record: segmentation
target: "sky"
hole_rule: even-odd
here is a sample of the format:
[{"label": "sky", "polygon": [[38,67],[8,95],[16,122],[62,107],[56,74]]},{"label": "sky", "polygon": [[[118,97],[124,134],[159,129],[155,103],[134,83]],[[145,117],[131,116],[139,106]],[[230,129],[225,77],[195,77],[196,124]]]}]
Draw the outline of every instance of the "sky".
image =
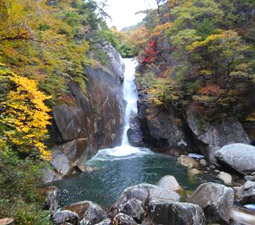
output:
[{"label": "sky", "polygon": [[135,15],[136,12],[151,8],[156,6],[155,0],[107,0],[107,4],[110,5],[106,8],[106,12],[111,16],[112,20],[113,21],[107,21],[109,27],[114,26],[116,26],[118,30],[121,30],[122,28],[131,26],[136,24],[141,21],[144,17],[146,15],[142,14]]}]

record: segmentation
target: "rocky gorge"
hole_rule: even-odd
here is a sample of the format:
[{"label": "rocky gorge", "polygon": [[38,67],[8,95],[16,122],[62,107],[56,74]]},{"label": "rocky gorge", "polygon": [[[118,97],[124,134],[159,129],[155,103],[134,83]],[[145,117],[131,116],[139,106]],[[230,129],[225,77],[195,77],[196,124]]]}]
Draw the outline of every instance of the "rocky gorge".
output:
[{"label": "rocky gorge", "polygon": [[[250,139],[239,122],[231,120],[220,123],[204,124],[203,132],[191,109],[187,114],[187,121],[178,119],[174,115],[165,113],[157,115],[147,120],[148,124],[144,128],[144,118],[138,101],[138,115],[131,110],[129,121],[130,126],[127,132],[130,144],[134,146],[150,146],[153,150],[162,152],[172,155],[179,156],[178,163],[187,168],[190,179],[199,179],[196,184],[200,186],[190,192],[187,188],[181,187],[174,176],[170,175],[165,176],[156,184],[142,183],[126,188],[108,210],[107,209],[87,199],[62,206],[58,211],[56,204],[58,189],[53,187],[54,192],[50,191],[49,194],[47,207],[53,211],[52,221],[57,225],[72,224],[121,224],[125,225],[140,224],[148,225],[153,224],[169,224],[184,225],[192,224],[196,225],[205,224],[233,224],[237,225],[255,224],[255,212],[247,207],[254,203],[255,189],[254,167],[255,147],[249,145]],[[95,158],[106,160],[115,160],[114,158],[136,153],[136,151],[141,152],[140,148],[129,149],[125,146],[122,148],[105,149],[98,152]],[[89,158],[79,160],[80,155],[75,155],[81,164],[73,164],[75,169],[86,162]],[[62,146],[62,154],[69,158],[71,154],[66,152]],[[183,122],[182,127],[175,122]],[[185,126],[187,130],[180,129]],[[191,152],[195,154],[184,155]],[[148,134],[153,136],[148,139]],[[102,148],[108,146],[102,144]],[[166,148],[170,152],[164,152]],[[134,161],[134,157],[129,159]],[[192,148],[188,149],[193,144]]]}]

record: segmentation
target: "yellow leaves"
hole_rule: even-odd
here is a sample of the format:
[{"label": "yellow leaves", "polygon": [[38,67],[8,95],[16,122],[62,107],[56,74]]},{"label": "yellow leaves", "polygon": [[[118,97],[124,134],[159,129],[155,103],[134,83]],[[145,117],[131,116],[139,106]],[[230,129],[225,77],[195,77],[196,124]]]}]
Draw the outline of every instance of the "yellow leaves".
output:
[{"label": "yellow leaves", "polygon": [[29,78],[19,76],[14,73],[7,71],[6,74],[7,77],[11,83],[15,84],[16,88],[8,93],[6,101],[0,102],[2,109],[2,116],[0,122],[9,128],[4,132],[10,142],[18,147],[19,151],[29,153],[38,152],[42,158],[49,160],[50,158],[50,152],[46,151],[46,146],[41,142],[47,138],[47,126],[50,125],[50,118],[49,114],[50,110],[45,104],[45,101],[50,98],[40,91],[38,89],[36,81],[28,79]]},{"label": "yellow leaves", "polygon": [[192,51],[196,49],[196,48],[203,47],[216,40],[221,39],[225,39],[227,37],[227,33],[225,32],[221,34],[213,34],[209,36],[203,41],[197,41],[186,47],[187,52],[188,51]]}]

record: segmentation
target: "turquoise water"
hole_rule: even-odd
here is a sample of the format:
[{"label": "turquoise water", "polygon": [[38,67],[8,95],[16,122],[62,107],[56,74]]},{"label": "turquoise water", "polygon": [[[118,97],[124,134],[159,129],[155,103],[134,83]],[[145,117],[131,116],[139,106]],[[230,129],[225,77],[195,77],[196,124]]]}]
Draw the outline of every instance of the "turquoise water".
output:
[{"label": "turquoise water", "polygon": [[181,166],[176,163],[176,159],[172,157],[154,153],[147,149],[141,148],[135,148],[128,146],[123,146],[112,149],[105,149],[100,151],[97,155],[87,162],[87,165],[93,167],[97,167],[97,170],[90,173],[78,174],[54,184],[60,188],[60,206],[64,206],[78,201],[89,200],[97,203],[106,208],[109,208],[123,191],[126,188],[133,185],[146,182],[149,183],[154,184],[162,177],[166,175],[174,175],[182,187],[189,190],[194,189],[197,185],[189,181],[186,168]]}]

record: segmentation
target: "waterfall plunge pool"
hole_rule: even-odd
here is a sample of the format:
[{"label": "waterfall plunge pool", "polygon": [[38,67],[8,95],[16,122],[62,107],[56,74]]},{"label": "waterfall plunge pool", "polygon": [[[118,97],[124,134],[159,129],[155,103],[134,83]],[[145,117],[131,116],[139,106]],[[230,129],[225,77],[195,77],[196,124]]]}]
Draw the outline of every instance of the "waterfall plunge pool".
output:
[{"label": "waterfall plunge pool", "polygon": [[180,185],[185,189],[192,190],[196,188],[197,184],[193,183],[188,177],[186,168],[178,165],[175,158],[156,153],[154,153],[148,149],[144,148],[137,148],[130,146],[128,141],[127,132],[129,128],[129,121],[131,114],[136,114],[138,97],[135,81],[135,72],[136,62],[131,59],[124,59],[126,68],[124,77],[123,92],[124,98],[127,104],[126,107],[124,120],[125,124],[121,147],[120,146],[110,149],[105,149],[101,150],[90,160],[85,164],[88,166],[98,168],[94,171],[89,173],[77,174],[58,182],[54,182],[53,185],[56,185],[60,190],[60,195],[59,199],[60,207],[81,201],[88,200],[95,202],[107,209],[116,201],[119,196],[127,187],[142,183],[149,183],[154,184],[162,177],[166,175],[171,175],[175,176]]},{"label": "waterfall plunge pool", "polygon": [[181,186],[187,190],[194,190],[197,186],[197,184],[192,182],[187,175],[187,169],[177,164],[176,159],[172,157],[152,152],[148,149],[142,148],[133,148],[129,146],[123,146],[112,149],[106,149],[100,150],[96,156],[86,163],[87,166],[98,168],[92,172],[74,175],[61,181],[53,183],[60,189],[59,204],[60,202],[60,207],[73,203],[86,200],[89,200],[99,204],[106,209],[108,209],[125,189],[130,186],[142,183],[149,183],[154,184],[162,177],[166,175],[174,175]]}]

